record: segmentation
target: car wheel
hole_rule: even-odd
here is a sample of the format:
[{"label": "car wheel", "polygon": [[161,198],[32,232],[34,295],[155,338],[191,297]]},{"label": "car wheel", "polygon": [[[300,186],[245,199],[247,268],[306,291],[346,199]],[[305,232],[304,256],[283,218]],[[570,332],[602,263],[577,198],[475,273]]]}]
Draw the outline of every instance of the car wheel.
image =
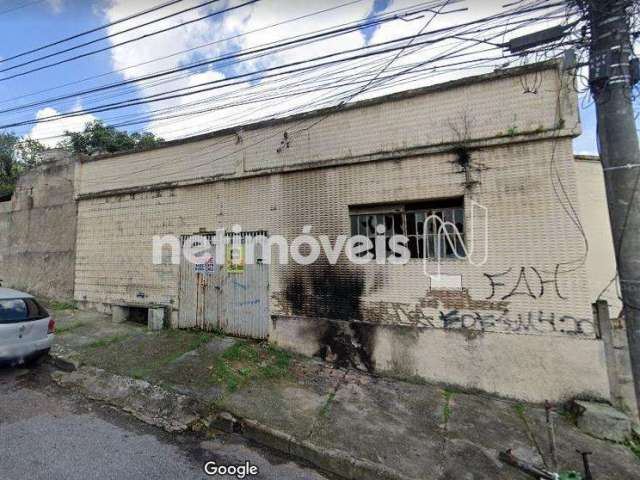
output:
[{"label": "car wheel", "polygon": [[41,352],[39,352],[27,359],[25,359],[24,365],[28,367],[37,367],[41,365],[48,357],[49,353],[49,349],[48,349]]}]

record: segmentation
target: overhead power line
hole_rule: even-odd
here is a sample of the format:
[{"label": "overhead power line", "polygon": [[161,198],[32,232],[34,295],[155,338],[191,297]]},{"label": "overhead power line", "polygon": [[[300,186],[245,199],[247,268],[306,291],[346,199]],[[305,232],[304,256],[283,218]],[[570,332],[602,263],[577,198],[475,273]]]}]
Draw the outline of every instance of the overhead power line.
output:
[{"label": "overhead power line", "polygon": [[[181,2],[185,0],[172,0],[160,5],[128,16],[100,26],[62,39],[45,45],[4,58],[0,59],[0,63],[2,63],[43,50],[86,35],[105,29],[109,27],[156,11],[171,5]],[[41,2],[33,2],[33,4],[39,3]]]},{"label": "overhead power line", "polygon": [[[276,77],[282,75],[288,75],[309,69],[315,69],[319,67],[323,67],[328,65],[346,61],[350,61],[357,58],[363,58],[370,55],[383,53],[393,51],[401,50],[407,46],[404,46],[376,52],[370,52],[369,54],[361,55],[344,59],[335,60],[318,65],[304,66],[306,67],[285,72],[279,72],[275,74],[261,77],[261,80],[267,79],[271,77]],[[94,113],[101,111],[113,110],[115,106],[119,105],[119,108],[125,108],[139,103],[147,103],[147,101],[153,97],[157,97],[163,94],[157,94],[159,95],[150,96],[143,100],[137,99],[131,103],[131,101],[119,102],[117,104],[105,105],[97,107],[97,109],[88,109],[72,114],[65,117],[82,115],[88,113]],[[180,98],[184,96],[201,93],[212,90],[216,90],[242,83],[242,81],[233,83],[222,84],[220,83],[227,82],[232,79],[230,78],[209,82],[201,85],[211,84],[221,84],[210,88],[187,92],[187,95],[178,95],[160,98],[156,98],[152,101],[161,101],[173,98]],[[62,117],[41,119],[41,121],[54,121]],[[398,42],[407,38],[393,40],[390,43]],[[243,100],[240,100],[235,106],[243,105]],[[432,59],[431,61],[439,60],[448,57],[446,55],[438,59]],[[424,42],[421,44],[432,44],[436,42],[431,41],[429,42]],[[485,21],[497,18],[495,17],[484,18]],[[488,39],[495,38],[500,35],[494,35]],[[410,68],[409,72],[414,71],[416,68]],[[316,61],[317,59],[308,59],[307,61]],[[455,38],[450,35],[444,38]],[[285,68],[282,65],[274,68]],[[470,31],[467,31],[463,34],[470,34]],[[399,75],[394,75],[392,79],[396,78]],[[448,58],[453,58],[449,54]],[[513,28],[522,28],[522,26]],[[343,54],[348,52],[340,52]],[[423,65],[426,63],[422,63],[419,65]],[[235,105],[227,105],[227,107]],[[153,120],[153,118],[149,118],[149,120]],[[480,31],[483,29],[477,30],[475,31]]]},{"label": "overhead power line", "polygon": [[[362,89],[362,85],[372,83],[365,88],[369,90],[378,90],[391,84],[398,85],[441,72],[444,65],[428,68],[421,68],[425,63],[418,63],[419,69],[411,68],[407,72],[402,71],[378,78],[373,77],[374,83],[366,80],[383,66],[373,67],[370,73],[355,74],[350,78],[329,78],[324,75],[330,65],[348,65],[344,70],[349,70],[349,65],[361,58],[377,58],[376,63],[387,63],[391,57],[384,58],[392,51],[404,54],[402,48],[414,52],[433,44],[435,39],[417,44],[411,49],[406,46],[397,46],[398,43],[411,37],[404,37],[389,42],[395,49],[371,52],[367,55],[343,58],[339,56],[347,56],[350,51],[337,52],[332,61],[319,64],[317,58],[308,59],[299,66],[304,68],[281,72],[276,69],[284,69],[292,65],[278,65],[272,75],[258,76],[265,72],[258,70],[250,73],[251,77],[235,82],[233,77],[210,83],[206,82],[195,87],[205,86],[212,87],[191,92],[187,89],[176,89],[177,96],[167,96],[167,91],[160,94],[96,106],[95,108],[105,110],[86,109],[70,115],[64,114],[58,118],[42,119],[36,123],[45,123],[41,120],[53,121],[70,117],[103,111],[117,110],[111,107],[126,108],[139,104],[152,103],[146,100],[153,100],[158,102],[184,97],[183,93],[194,94],[210,93],[204,98],[186,105],[184,104],[163,107],[149,112],[142,116],[127,114],[119,118],[130,117],[116,126],[125,126],[152,121],[162,120],[164,124],[171,124],[170,120],[180,118],[203,115],[207,112],[251,104],[256,104],[262,101],[271,102],[271,114],[276,117],[283,115],[282,111],[275,112],[272,108],[281,103],[280,99],[292,98],[292,103],[296,104],[294,111],[299,110],[308,111],[311,107],[334,106],[333,99],[340,96],[337,101],[340,102]],[[460,24],[447,30],[440,40],[455,39],[469,43],[479,40],[478,33],[504,26],[502,24],[487,29],[488,22],[498,22],[506,14],[498,14],[472,23],[473,27],[460,31],[465,24]],[[282,43],[275,43],[258,54],[258,49],[240,52],[244,55],[238,59],[254,60],[260,56],[283,52],[286,48],[298,48],[300,44],[287,46]],[[256,85],[265,86],[266,92],[258,91],[253,95],[247,96],[244,92],[248,90],[242,87],[222,104],[217,101],[228,94],[222,89],[247,82],[252,87]],[[316,86],[306,81],[298,83],[298,87],[292,88],[291,81],[299,78],[301,73],[318,72]],[[141,83],[143,77],[124,82],[132,86],[147,88],[157,87],[160,83],[145,85]],[[545,20],[553,17],[543,15],[536,18],[522,21],[524,27],[529,22]],[[152,74],[154,78],[165,79],[172,75],[171,71],[164,71],[162,75]],[[231,116],[238,117],[237,113],[254,117],[244,109],[237,111],[231,110]],[[281,78],[287,79],[288,85],[274,88]],[[186,74],[193,74],[193,64],[182,71]],[[321,96],[310,95],[315,91],[324,92]],[[210,64],[223,59],[217,58],[204,63]],[[481,59],[469,61],[477,65],[481,64]],[[201,108],[194,111],[198,106],[202,107],[212,103],[211,108]],[[520,11],[508,13],[510,19]],[[309,37],[303,37],[297,41],[309,41]],[[380,44],[367,46],[371,48],[380,48]],[[486,59],[493,61],[501,59],[499,57]],[[454,58],[450,54],[442,58]],[[427,33],[434,36],[435,30]],[[543,2],[537,2],[540,9]],[[488,37],[484,40],[490,40],[495,37]],[[189,89],[196,90],[193,85]],[[495,43],[491,43],[495,50]],[[112,84],[108,88],[115,88]],[[343,90],[349,88],[348,93]],[[167,83],[163,79],[161,83]]]},{"label": "overhead power line", "polygon": [[[107,35],[61,50],[9,67],[0,70],[0,72],[4,72],[12,70],[38,62],[44,60],[75,50],[115,37],[172,18],[183,14],[190,11],[196,10],[220,1],[221,0],[209,0],[198,5],[172,13],[168,15],[139,24],[111,34]],[[149,36],[157,34],[156,32],[147,35]],[[182,24],[173,28],[184,26]],[[162,30],[157,33],[164,33]],[[112,48],[119,45],[113,45]],[[146,39],[146,36],[141,37]]]},{"label": "overhead power line", "polygon": [[[403,45],[358,54],[351,57],[334,59],[337,57],[362,51],[406,41],[439,32],[457,28],[460,26],[446,27],[446,28],[400,38],[362,47],[354,48],[282,65],[279,65],[204,83],[167,91],[161,93],[113,103],[79,111],[36,119],[0,125],[0,129],[49,122],[64,118],[71,118],[87,114],[119,109],[144,104],[195,95],[201,93],[222,88],[229,85],[219,85],[230,80],[246,80],[259,74],[261,79],[295,73],[299,73],[319,65],[303,65],[308,63],[329,60],[321,64],[324,66],[386,53],[404,50],[407,46]],[[424,45],[431,45],[450,38],[445,35],[438,38],[416,43],[413,46]],[[276,71],[293,67],[297,67],[292,70],[281,72]],[[242,54],[237,54],[232,56],[222,57],[222,59],[237,57]],[[252,52],[245,52],[244,55],[263,50],[259,49]],[[195,87],[209,86],[207,88],[195,89]]]},{"label": "overhead power line", "polygon": [[[247,145],[227,154],[222,155],[212,159],[209,155],[217,147],[210,145],[208,146],[212,148],[207,148],[203,155],[207,156],[205,160],[201,166],[208,165],[215,163],[219,160],[221,160],[229,155],[235,154],[245,149],[263,142],[271,138],[282,134],[282,132],[275,132],[274,135],[269,135],[265,138],[263,138],[254,143],[250,145],[246,141]],[[176,173],[181,170],[174,172],[165,172],[163,171],[160,177],[164,177],[167,175],[171,175],[172,173]],[[282,117],[282,115],[286,115],[291,109],[286,112],[278,112],[277,117]],[[512,55],[503,55],[502,59],[514,56]],[[549,17],[547,18],[543,17],[536,20],[543,20],[551,18]],[[390,75],[391,78],[397,78],[399,75]],[[263,120],[267,120],[275,117],[264,117]],[[502,58],[499,56],[492,60],[499,60]],[[503,68],[511,62],[503,63]],[[149,167],[141,170],[142,171],[149,171]],[[490,40],[500,35],[500,34],[489,38]],[[434,67],[433,71],[436,72],[439,70],[435,67]],[[310,106],[305,101],[305,108]],[[541,49],[540,52],[545,52],[547,49]],[[382,81],[388,81],[385,77],[384,79],[379,79]],[[302,127],[301,130],[307,129],[309,127]],[[430,61],[435,61],[439,59],[434,58]],[[562,47],[564,45],[559,44],[558,47]],[[445,55],[440,58],[447,57]],[[422,61],[422,65],[426,64]],[[540,4],[544,2],[537,2]],[[346,96],[350,95],[348,92]],[[153,169],[158,168],[154,166]],[[484,20],[488,20],[486,17]],[[469,33],[468,31],[463,33]],[[295,130],[289,130],[290,132]],[[193,135],[193,132],[189,133]],[[536,51],[532,53],[537,53]],[[292,126],[291,128],[296,128]],[[468,46],[472,47],[473,45]],[[158,178],[159,176],[154,177]],[[240,123],[236,125],[240,125]],[[456,50],[459,51],[460,49]]]},{"label": "overhead power line", "polygon": [[196,68],[252,55],[280,49],[294,45],[298,46],[312,40],[323,39],[340,34],[349,33],[399,19],[398,15],[369,21],[351,24],[338,28],[318,32],[310,35],[289,37],[283,41],[266,44],[253,49],[217,57],[146,75],[139,77],[64,95],[6,109],[0,110],[0,114],[21,110],[89,94],[133,84],[138,85],[142,82],[182,72],[189,72]]},{"label": "overhead power line", "polygon": [[[179,105],[181,106],[175,107],[177,106],[169,107],[164,107],[151,111],[157,113],[169,111],[180,110],[184,109],[184,104]],[[146,89],[150,87],[156,87],[162,83],[166,83],[168,80],[163,80],[162,82],[151,84],[143,85],[142,83],[137,85],[141,86]],[[539,21],[542,18],[546,20],[549,20],[560,17],[551,17],[547,15],[544,17],[538,18]],[[131,114],[126,114],[118,116],[113,118],[122,118],[131,117]],[[472,40],[478,40],[476,39],[469,39],[460,37],[460,39],[467,41]],[[404,77],[413,70],[413,67],[410,72],[402,73],[403,78]],[[220,98],[221,94],[217,90],[216,98]],[[231,84],[223,85],[219,88],[225,88]],[[154,117],[148,117],[149,121],[154,120]],[[459,37],[455,35],[451,35],[451,38],[457,38]],[[316,68],[313,67],[308,70],[312,71]],[[488,60],[496,60],[494,57]],[[491,42],[491,45],[495,45],[495,43]],[[272,81],[268,84],[273,84],[274,82]],[[140,121],[135,123],[145,123]],[[236,82],[236,84],[243,83],[241,82]],[[420,50],[425,47],[419,47]],[[255,57],[249,60],[255,60]],[[560,18],[564,18],[563,14]],[[514,12],[515,15],[519,12]],[[451,13],[449,12],[442,12],[445,13]],[[465,33],[471,33],[469,32],[462,32]],[[542,2],[538,2],[539,5]],[[198,103],[197,101],[192,103]],[[172,79],[168,81],[173,81]],[[119,124],[118,126],[123,126]],[[261,84],[263,83],[261,80]],[[259,79],[262,80],[264,79]],[[117,96],[119,95],[114,95]]]},{"label": "overhead power line", "polygon": [[[52,63],[40,66],[36,68],[0,78],[0,81],[4,81],[19,77],[49,68],[57,66],[86,57],[141,40],[182,27],[200,21],[244,7],[245,6],[256,3],[260,0],[249,0],[247,2],[220,10],[200,17],[147,34],[99,49],[81,54]],[[0,70],[0,72],[6,71],[12,68]],[[211,0],[215,2],[220,0]]]},{"label": "overhead power line", "polygon": [[[270,44],[250,50],[217,57],[159,72],[149,74],[139,77],[68,94],[6,109],[0,110],[0,113],[6,113],[47,104],[112,89],[131,84],[138,85],[142,82],[175,74],[175,73],[191,71],[196,68],[257,54],[306,42],[343,32],[350,32],[400,18],[398,15],[387,18],[358,24],[301,37],[293,37],[277,44]],[[480,25],[489,20],[497,20],[513,14],[503,13],[489,17],[425,32],[423,36],[449,32],[460,28]],[[382,45],[398,41],[408,40],[412,36],[407,36],[377,45]],[[517,13],[528,13],[541,9],[537,7],[523,10]],[[555,2],[551,6],[559,4]]]},{"label": "overhead power line", "polygon": [[1,103],[6,103],[33,96],[96,79],[124,72],[131,69],[140,67],[188,53],[218,44],[270,29],[314,16],[332,11],[361,2],[362,0],[352,0],[339,5],[296,17],[272,24],[260,28],[202,44],[166,55],[150,59],[140,63],[130,65],[99,74],[86,77],[33,92],[19,95],[15,97],[7,98],[0,100]]},{"label": "overhead power line", "polygon": [[38,4],[43,2],[45,0],[36,0],[34,1],[29,2],[1,11],[0,12],[0,16],[3,15],[8,14],[15,11],[23,9],[30,6]]}]

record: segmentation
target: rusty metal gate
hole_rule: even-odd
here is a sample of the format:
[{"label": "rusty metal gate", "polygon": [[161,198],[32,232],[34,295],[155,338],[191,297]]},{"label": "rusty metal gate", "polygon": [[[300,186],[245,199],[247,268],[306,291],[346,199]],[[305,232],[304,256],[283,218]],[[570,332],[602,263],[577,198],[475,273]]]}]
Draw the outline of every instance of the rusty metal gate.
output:
[{"label": "rusty metal gate", "polygon": [[[192,264],[183,255],[181,259],[179,297],[179,328],[201,328],[207,330],[219,330],[232,335],[261,339],[267,338],[269,331],[269,266],[261,262],[259,258],[251,264],[242,264],[242,268],[230,267],[228,261],[224,266],[216,265],[212,262],[208,264]],[[266,235],[265,232],[242,232],[241,237],[243,246],[247,238],[257,235]],[[211,243],[215,235],[203,234]],[[190,236],[182,237],[182,246]],[[211,251],[215,259],[215,254],[213,245]]]}]

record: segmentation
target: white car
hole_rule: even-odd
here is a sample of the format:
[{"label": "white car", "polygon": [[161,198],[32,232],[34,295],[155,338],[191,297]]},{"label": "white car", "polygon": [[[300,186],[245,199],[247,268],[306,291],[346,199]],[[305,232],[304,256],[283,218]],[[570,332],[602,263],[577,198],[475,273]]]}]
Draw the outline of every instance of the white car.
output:
[{"label": "white car", "polygon": [[0,288],[0,363],[7,364],[21,364],[35,360],[48,353],[52,344],[55,330],[55,322],[44,308],[29,294],[5,288]]}]

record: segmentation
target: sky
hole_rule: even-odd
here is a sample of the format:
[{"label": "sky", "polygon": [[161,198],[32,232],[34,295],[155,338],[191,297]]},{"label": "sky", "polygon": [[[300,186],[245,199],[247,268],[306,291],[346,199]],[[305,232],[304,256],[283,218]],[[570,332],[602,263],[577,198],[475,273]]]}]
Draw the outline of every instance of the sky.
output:
[{"label": "sky", "polygon": [[[23,105],[22,110],[0,113],[0,124],[46,118],[61,113],[76,112],[75,116],[51,122],[11,127],[15,133],[39,139],[48,146],[55,146],[64,131],[80,131],[88,120],[100,119],[132,131],[150,131],[167,139],[178,138],[265,118],[326,106],[339,99],[355,100],[492,70],[493,64],[461,71],[444,68],[423,76],[419,70],[405,82],[396,82],[394,72],[445,52],[455,52],[462,45],[458,39],[442,42],[430,46],[394,52],[385,57],[358,62],[339,75],[367,73],[376,86],[374,73],[382,72],[380,87],[366,88],[352,97],[353,85],[333,90],[304,91],[301,86],[322,84],[331,77],[313,70],[285,77],[282,84],[275,85],[253,71],[367,46],[461,23],[503,11],[504,0],[451,0],[449,5],[437,7],[438,15],[426,10],[367,28],[356,28],[348,34],[268,55],[187,68],[190,64],[233,54],[325,28],[330,28],[395,12],[407,13],[406,9],[424,7],[426,0],[327,0],[320,2],[301,0],[222,0],[175,15],[181,11],[202,4],[207,0],[183,0],[154,12],[109,27],[47,49],[13,59],[8,58],[169,2],[162,0],[0,0],[0,111]],[[594,109],[584,97],[581,108],[584,134],[575,140],[575,153],[596,154]],[[164,95],[175,89],[190,95],[106,112],[81,113],[85,109],[121,100]],[[138,77],[183,67],[184,71],[166,80],[135,81]],[[21,72],[100,49],[105,50],[27,74]],[[82,91],[122,81],[131,82],[118,89],[78,95]],[[37,58],[92,40],[98,40],[90,45],[44,59]],[[227,78],[240,75],[246,78],[226,87]],[[223,81],[219,90],[198,92]],[[118,43],[138,38],[143,35],[151,36],[114,47]],[[177,112],[185,113],[180,118],[166,118]],[[510,26],[503,21],[504,39]],[[480,46],[475,46],[478,52],[474,58],[481,59]],[[245,102],[250,91],[255,101]],[[173,15],[165,20],[151,22],[167,15]],[[145,21],[153,24],[137,29]],[[105,34],[114,36],[99,41]],[[469,10],[454,12],[463,7]]]}]

